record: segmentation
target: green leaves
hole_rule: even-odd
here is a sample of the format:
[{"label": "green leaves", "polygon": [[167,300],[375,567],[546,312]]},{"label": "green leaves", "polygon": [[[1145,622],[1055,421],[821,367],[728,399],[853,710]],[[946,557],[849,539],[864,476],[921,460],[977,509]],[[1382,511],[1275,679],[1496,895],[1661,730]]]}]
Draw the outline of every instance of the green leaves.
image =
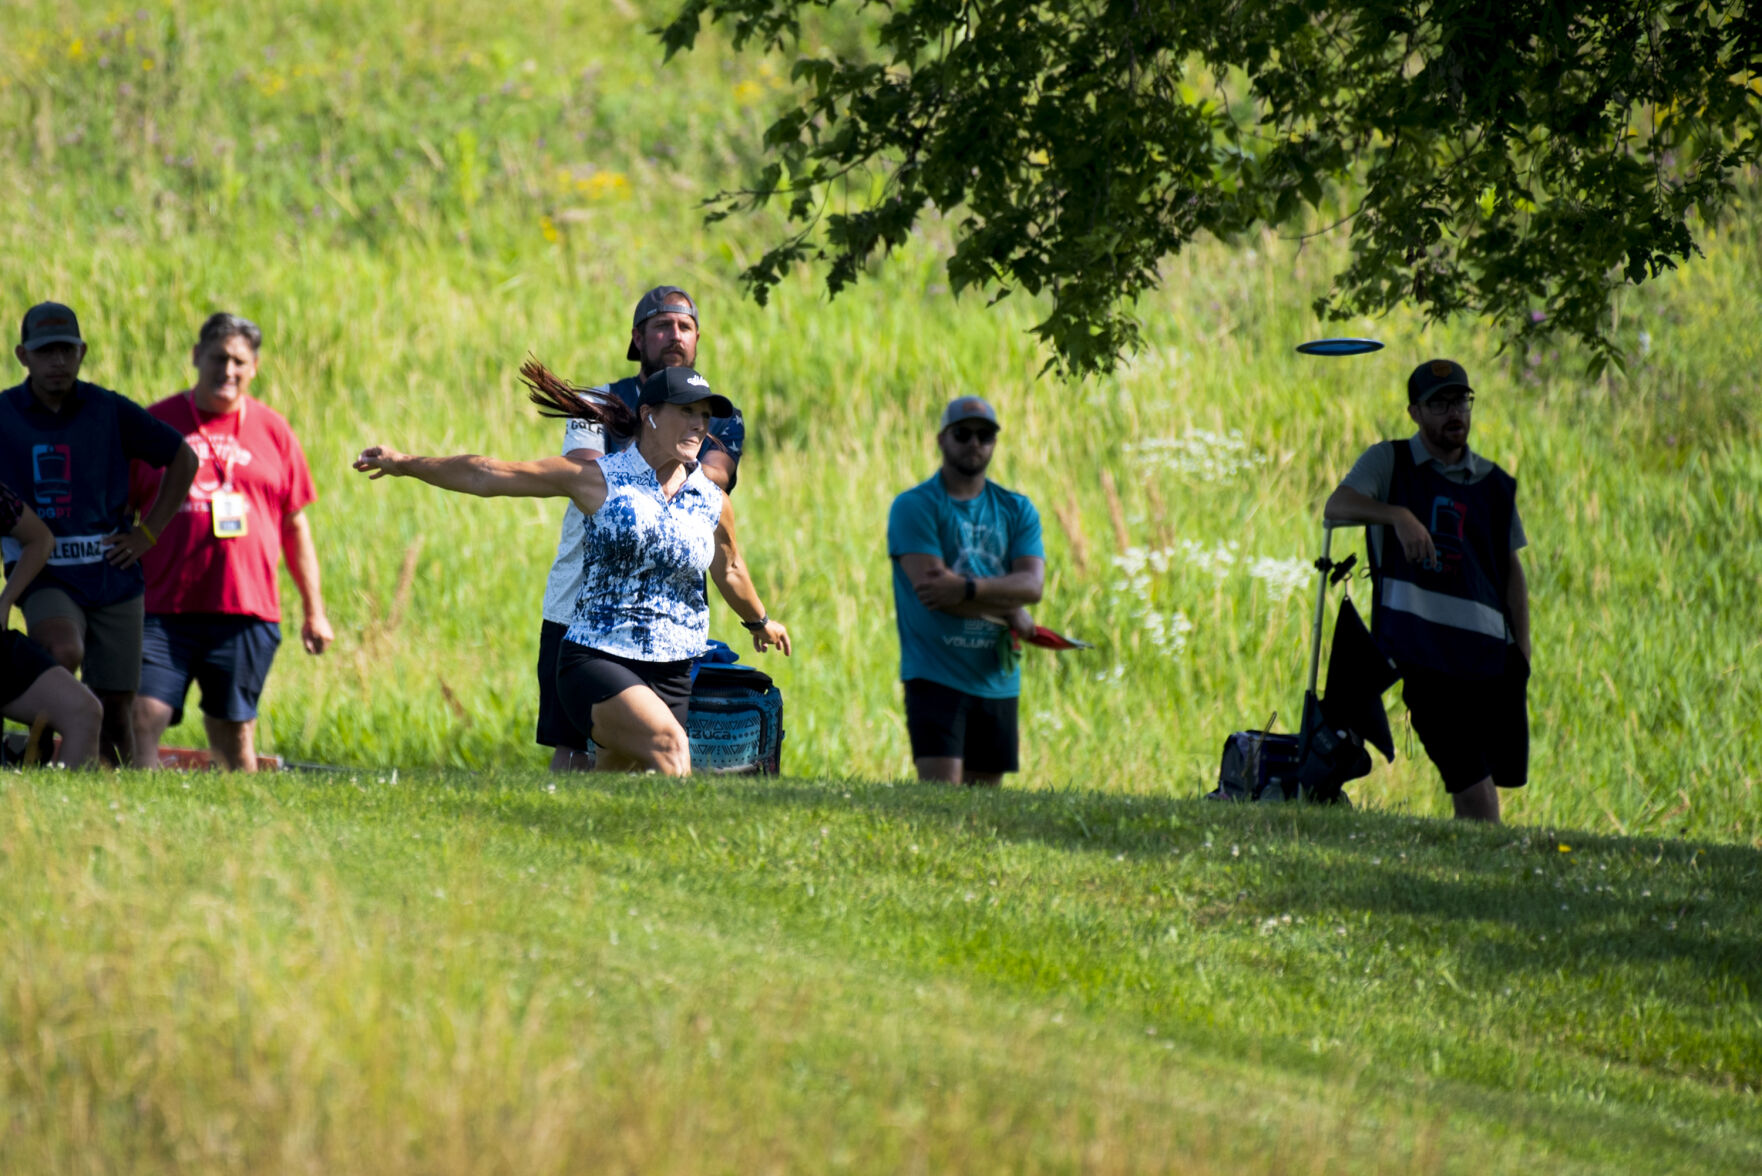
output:
[{"label": "green leaves", "polygon": [[[1720,215],[1737,179],[1762,159],[1762,16],[1749,4],[1519,0],[1495,8],[1465,0],[1418,6],[1393,0],[1207,0],[1182,6],[1115,0],[1054,4],[1023,0],[905,0],[885,6],[860,52],[803,54],[792,70],[800,102],[772,123],[764,142],[787,166],[766,168],[753,188],[716,195],[720,214],[786,197],[795,236],[744,273],[758,297],[801,260],[823,266],[834,294],[907,237],[927,211],[956,222],[950,284],[1049,293],[1053,308],[1037,330],[1066,374],[1108,372],[1138,340],[1127,306],[1157,282],[1158,263],[1201,234],[1227,238],[1256,224],[1304,226],[1345,215],[1354,255],[1317,311],[1338,319],[1378,313],[1412,300],[1436,320],[1463,313],[1492,316],[1520,340],[1558,332],[1578,337],[1599,357],[1615,356],[1608,309],[1615,290],[1669,270],[1695,253],[1695,225]],[[835,0],[688,0],[659,35],[669,55],[691,48],[704,17],[729,24],[734,45],[799,46],[807,10],[869,7]]]}]

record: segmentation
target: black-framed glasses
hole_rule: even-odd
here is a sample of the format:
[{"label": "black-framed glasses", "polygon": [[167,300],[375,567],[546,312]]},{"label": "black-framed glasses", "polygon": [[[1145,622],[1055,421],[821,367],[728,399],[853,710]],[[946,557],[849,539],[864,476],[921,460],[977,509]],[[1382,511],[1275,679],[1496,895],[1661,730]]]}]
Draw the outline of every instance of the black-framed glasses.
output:
[{"label": "black-framed glasses", "polygon": [[1472,412],[1475,396],[1471,394],[1445,399],[1435,397],[1425,402],[1425,409],[1431,416],[1445,417],[1456,410],[1466,414]]},{"label": "black-framed glasses", "polygon": [[980,427],[956,426],[950,429],[952,438],[959,444],[965,444],[976,437],[981,444],[990,444],[994,442],[999,431],[994,428]]}]

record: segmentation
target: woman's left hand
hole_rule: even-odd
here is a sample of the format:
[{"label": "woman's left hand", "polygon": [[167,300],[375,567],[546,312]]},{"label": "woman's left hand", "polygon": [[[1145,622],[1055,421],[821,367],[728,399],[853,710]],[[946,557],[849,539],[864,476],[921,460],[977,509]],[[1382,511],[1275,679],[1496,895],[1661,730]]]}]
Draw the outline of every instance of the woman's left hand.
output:
[{"label": "woman's left hand", "polygon": [[765,627],[752,633],[754,647],[757,652],[764,653],[772,646],[778,647],[786,657],[790,656],[791,650],[790,637],[785,627],[775,620],[767,620]]}]

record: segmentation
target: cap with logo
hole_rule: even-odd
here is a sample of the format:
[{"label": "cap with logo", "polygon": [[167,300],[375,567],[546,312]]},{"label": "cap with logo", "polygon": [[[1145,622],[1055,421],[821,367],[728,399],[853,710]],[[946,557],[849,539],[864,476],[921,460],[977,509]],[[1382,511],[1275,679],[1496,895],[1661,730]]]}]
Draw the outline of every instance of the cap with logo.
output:
[{"label": "cap with logo", "polygon": [[664,404],[685,405],[708,400],[713,417],[732,417],[734,409],[729,399],[713,392],[707,380],[691,367],[676,366],[661,369],[651,374],[643,384],[638,397],[638,406]]},{"label": "cap with logo", "polygon": [[1423,403],[1437,393],[1449,388],[1459,388],[1466,392],[1473,392],[1464,368],[1456,362],[1442,359],[1433,359],[1419,365],[1410,376],[1408,382],[1409,405]]},{"label": "cap with logo", "polygon": [[963,396],[951,401],[943,411],[938,429],[939,432],[964,421],[981,420],[1000,428],[995,411],[984,399],[974,396]]},{"label": "cap with logo", "polygon": [[[633,332],[649,319],[660,313],[679,313],[687,315],[698,323],[698,313],[693,299],[681,287],[665,285],[656,287],[645,293],[636,305],[633,315],[632,326]],[[633,338],[627,351],[627,360],[636,361],[642,359],[636,342]]]},{"label": "cap with logo", "polygon": [[21,331],[21,345],[29,352],[54,343],[82,343],[82,339],[76,315],[68,306],[54,302],[44,302],[31,307],[24,316]]}]

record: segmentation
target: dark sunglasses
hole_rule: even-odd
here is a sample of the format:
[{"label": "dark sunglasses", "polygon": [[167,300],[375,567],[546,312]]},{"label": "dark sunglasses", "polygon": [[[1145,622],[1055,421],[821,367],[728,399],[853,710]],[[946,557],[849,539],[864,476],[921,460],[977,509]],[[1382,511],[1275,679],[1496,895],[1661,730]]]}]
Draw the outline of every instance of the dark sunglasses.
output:
[{"label": "dark sunglasses", "polygon": [[965,426],[954,426],[950,431],[952,438],[959,444],[966,444],[975,437],[983,444],[989,444],[994,442],[998,433],[998,429],[983,427],[973,428]]}]

